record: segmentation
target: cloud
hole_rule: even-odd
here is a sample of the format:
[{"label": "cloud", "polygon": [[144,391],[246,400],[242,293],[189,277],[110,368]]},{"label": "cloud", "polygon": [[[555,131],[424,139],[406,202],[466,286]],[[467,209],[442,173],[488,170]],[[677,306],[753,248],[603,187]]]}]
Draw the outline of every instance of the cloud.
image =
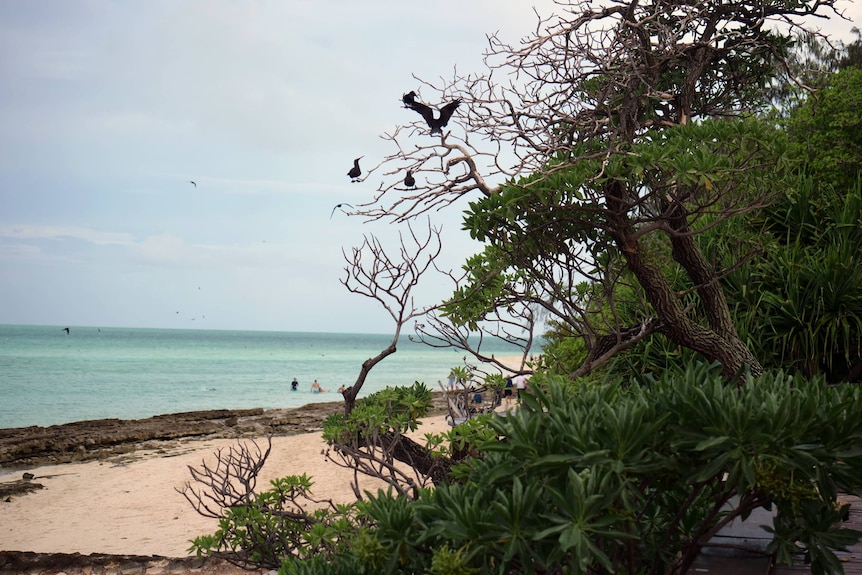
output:
[{"label": "cloud", "polygon": [[24,240],[43,240],[76,239],[95,245],[129,245],[133,243],[132,236],[126,233],[110,232],[105,232],[82,227],[66,226],[22,225],[0,223],[0,238],[6,238]]}]

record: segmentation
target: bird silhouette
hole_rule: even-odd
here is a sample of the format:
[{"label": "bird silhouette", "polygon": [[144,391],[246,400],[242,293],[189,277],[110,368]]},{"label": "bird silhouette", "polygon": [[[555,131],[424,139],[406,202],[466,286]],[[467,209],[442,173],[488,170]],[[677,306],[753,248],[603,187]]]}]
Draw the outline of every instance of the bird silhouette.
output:
[{"label": "bird silhouette", "polygon": [[67,335],[68,334],[70,333],[70,328],[68,327],[64,327],[66,328],[62,328],[62,331],[65,331]]},{"label": "bird silhouette", "polygon": [[402,101],[407,108],[411,108],[416,103],[415,99],[417,95],[415,91],[410,91],[402,96]]},{"label": "bird silhouette", "polygon": [[415,92],[409,92],[401,98],[406,107],[415,111],[421,115],[428,125],[431,130],[430,134],[442,134],[442,128],[446,126],[450,118],[461,103],[461,99],[454,100],[444,105],[439,111],[439,117],[435,117],[435,110],[429,106],[420,102],[415,101]]},{"label": "bird silhouette", "polygon": [[416,183],[411,171],[407,169],[406,175],[404,179],[404,185],[409,188],[414,188]]},{"label": "bird silhouette", "polygon": [[359,165],[359,160],[365,156],[361,156],[355,159],[353,163],[354,164],[347,174],[351,179],[354,183],[359,177],[362,173]]},{"label": "bird silhouette", "polygon": [[347,203],[340,203],[333,207],[330,217],[331,220],[335,210],[346,206],[352,209],[354,209],[355,208],[351,205]]},{"label": "bird silhouette", "polygon": [[196,188],[197,186],[197,185],[195,181],[193,181],[189,180],[188,182],[195,186]]}]

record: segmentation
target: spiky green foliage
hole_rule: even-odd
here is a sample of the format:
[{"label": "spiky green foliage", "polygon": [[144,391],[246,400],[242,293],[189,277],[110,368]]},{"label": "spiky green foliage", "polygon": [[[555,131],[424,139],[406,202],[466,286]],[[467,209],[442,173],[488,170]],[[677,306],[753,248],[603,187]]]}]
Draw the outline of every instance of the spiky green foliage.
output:
[{"label": "spiky green foliage", "polygon": [[378,526],[377,536],[390,552],[387,573],[421,572],[430,564],[432,550],[447,549],[459,555],[458,569],[475,569],[488,573],[682,573],[692,562],[704,541],[722,525],[759,507],[769,506],[776,511],[774,547],[785,560],[794,552],[807,552],[818,569],[831,571],[836,563],[834,552],[862,536],[834,524],[837,491],[859,489],[862,472],[862,391],[851,387],[831,388],[818,381],[796,380],[780,373],[748,382],[741,388],[727,387],[715,367],[699,366],[688,369],[683,376],[651,381],[649,386],[583,385],[573,388],[558,380],[525,401],[518,413],[489,421],[496,437],[480,446],[481,456],[462,466],[460,482],[440,486],[411,505],[403,498],[395,505],[381,493],[365,511]]},{"label": "spiky green foliage", "polygon": [[286,556],[308,561],[316,557],[334,557],[345,550],[346,537],[356,530],[355,509],[352,505],[322,505],[312,497],[313,480],[304,474],[271,480],[269,490],[253,495],[247,503],[224,509],[218,530],[212,535],[201,536],[194,539],[190,551],[200,556],[213,555],[226,555],[239,563],[277,567]]},{"label": "spiky green foliage", "polygon": [[720,527],[763,506],[774,510],[772,551],[783,561],[806,552],[816,573],[840,573],[835,551],[856,542],[862,534],[842,528],[837,520],[845,509],[837,504],[839,492],[859,492],[862,480],[862,389],[851,386],[833,387],[775,372],[738,387],[727,386],[717,366],[692,365],[680,375],[642,376],[640,385],[572,383],[566,378],[536,377],[518,412],[472,420],[460,436],[469,440],[471,455],[455,468],[449,482],[419,492],[418,499],[392,490],[380,491],[355,505],[312,512],[292,509],[288,503],[312,487],[308,477],[282,479],[248,504],[228,509],[216,535],[195,541],[199,552],[228,552],[246,561],[281,566],[281,573],[296,575],[409,574],[469,575],[475,573],[585,573],[676,574],[685,572],[709,539]]},{"label": "spiky green foliage", "polygon": [[772,236],[773,242],[765,258],[746,270],[728,278],[728,291],[736,302],[738,317],[765,363],[800,371],[808,376],[825,374],[831,382],[858,381],[862,373],[859,366],[862,361],[862,259],[858,248],[862,243],[862,179],[851,189],[838,190],[829,186],[819,186],[807,179],[796,192],[790,194],[766,214],[764,231]]}]

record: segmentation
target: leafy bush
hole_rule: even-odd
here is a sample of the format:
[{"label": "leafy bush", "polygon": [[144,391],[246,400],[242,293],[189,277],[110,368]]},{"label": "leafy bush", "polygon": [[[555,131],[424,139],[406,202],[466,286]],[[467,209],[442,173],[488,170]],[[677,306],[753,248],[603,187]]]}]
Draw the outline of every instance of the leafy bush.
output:
[{"label": "leafy bush", "polygon": [[[862,469],[862,390],[850,387],[830,388],[817,381],[800,381],[781,373],[767,375],[738,387],[725,385],[716,366],[690,366],[684,376],[650,381],[647,386],[594,385],[571,388],[561,380],[527,396],[519,412],[487,421],[499,439],[480,444],[481,455],[455,468],[460,481],[425,492],[415,504],[399,500],[397,514],[387,496],[380,494],[363,511],[377,527],[376,536],[390,554],[385,573],[419,572],[448,565],[452,574],[475,568],[481,572],[682,573],[690,566],[707,540],[731,520],[764,506],[776,510],[773,550],[785,562],[796,552],[807,552],[816,571],[837,571],[834,550],[858,540],[861,534],[834,525],[842,510],[836,505],[838,490],[858,490]],[[726,504],[736,497],[739,503],[732,508]]]},{"label": "leafy bush", "polygon": [[[356,471],[366,476],[380,479],[386,482],[401,494],[415,494],[418,488],[436,484],[444,480],[450,467],[450,460],[438,449],[440,442],[438,437],[427,436],[425,445],[419,444],[406,435],[409,431],[415,431],[420,424],[419,420],[427,414],[431,406],[431,393],[424,384],[415,381],[414,386],[387,388],[370,395],[359,402],[349,415],[335,414],[328,417],[324,423],[323,437],[330,447],[326,455],[336,464]],[[363,498],[358,479],[351,483],[357,499]]]},{"label": "leafy bush", "polygon": [[278,567],[286,556],[306,561],[317,557],[331,558],[343,552],[346,537],[357,530],[356,509],[351,505],[338,505],[327,500],[328,506],[312,508],[321,503],[311,497],[312,480],[304,474],[271,480],[271,489],[259,494],[252,494],[245,504],[237,504],[223,510],[223,516],[219,521],[219,528],[214,535],[199,537],[193,540],[190,550],[199,556],[212,555],[225,555],[237,563]]},{"label": "leafy bush", "polygon": [[656,379],[645,375],[638,385],[572,383],[567,379],[547,376],[526,395],[518,412],[477,418],[448,435],[449,441],[462,441],[472,455],[455,465],[446,479],[431,489],[377,491],[350,507],[332,507],[300,517],[285,504],[311,488],[308,478],[280,480],[250,503],[228,509],[215,536],[196,540],[198,552],[230,551],[249,560],[271,565],[281,563],[281,573],[294,575],[401,574],[470,575],[474,573],[685,573],[710,538],[727,523],[760,507],[774,510],[773,541],[768,550],[787,563],[796,553],[806,553],[815,574],[842,571],[834,551],[859,540],[862,534],[839,526],[846,507],[837,504],[839,491],[858,492],[862,483],[862,389],[851,386],[829,387],[820,380],[801,380],[779,372],[728,387],[717,365],[695,364],[678,374]]}]

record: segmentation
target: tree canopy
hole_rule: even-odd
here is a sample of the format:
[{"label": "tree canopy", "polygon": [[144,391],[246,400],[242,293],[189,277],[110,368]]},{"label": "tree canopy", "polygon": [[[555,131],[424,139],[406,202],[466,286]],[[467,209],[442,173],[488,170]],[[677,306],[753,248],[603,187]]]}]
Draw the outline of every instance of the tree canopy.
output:
[{"label": "tree canopy", "polygon": [[[765,106],[764,89],[788,70],[786,59],[801,17],[833,14],[835,1],[621,2],[606,6],[578,0],[562,5],[560,14],[541,21],[532,35],[513,46],[491,36],[486,75],[458,77],[437,87],[441,100],[464,102],[441,137],[427,140],[427,126],[418,122],[387,135],[399,149],[383,163],[393,173],[425,174],[426,186],[404,191],[399,182],[383,182],[373,201],[361,206],[366,217],[406,220],[464,198],[472,199],[464,225],[487,249],[469,260],[451,301],[420,332],[457,343],[442,326],[445,321],[480,330],[484,319],[499,319],[501,309],[527,329],[534,327],[536,311],[584,341],[589,353],[571,375],[584,375],[655,332],[721,366],[727,378],[746,368],[760,374],[761,363],[738,333],[720,281],[750,255],[741,249],[729,268],[702,250],[696,236],[731,218],[767,205],[786,189],[789,157],[781,132],[775,125],[751,117]],[[773,24],[789,29],[779,34]]]}]

